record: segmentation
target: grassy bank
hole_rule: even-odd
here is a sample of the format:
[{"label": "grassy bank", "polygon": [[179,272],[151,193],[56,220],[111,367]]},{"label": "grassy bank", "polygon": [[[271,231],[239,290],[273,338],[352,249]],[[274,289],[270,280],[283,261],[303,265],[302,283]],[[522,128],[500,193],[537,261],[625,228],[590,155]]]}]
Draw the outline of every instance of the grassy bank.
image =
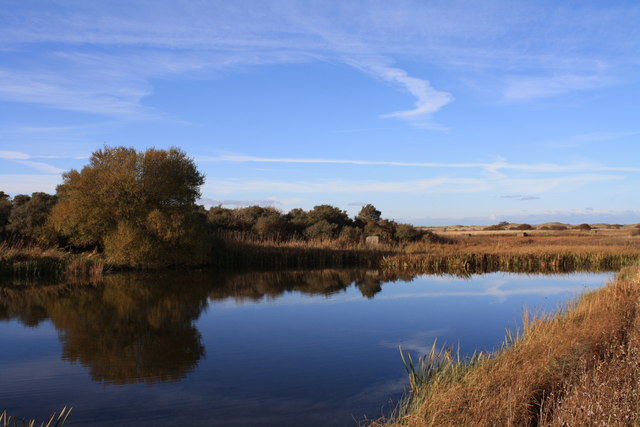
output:
[{"label": "grassy bank", "polygon": [[[416,274],[429,273],[469,274],[498,271],[529,272],[566,272],[579,270],[602,271],[614,271],[640,260],[640,237],[634,237],[624,230],[615,230],[605,233],[584,233],[572,231],[547,232],[531,235],[478,232],[440,237],[432,234],[430,239],[409,243],[382,243],[373,245],[338,239],[298,240],[278,240],[228,236],[220,237],[215,245],[214,253],[204,265],[224,269],[271,269],[338,268],[351,267],[380,268],[386,271]],[[44,249],[34,246],[0,243],[0,276],[23,280],[72,277],[84,279],[101,275],[108,265],[111,270],[140,269],[145,265],[135,267],[120,265],[100,254],[72,254],[59,249]]]},{"label": "grassy bank", "polygon": [[629,267],[619,273],[615,282],[595,291],[587,293],[555,315],[527,317],[520,335],[507,338],[502,348],[493,354],[480,354],[463,361],[450,352],[436,349],[417,362],[406,359],[412,386],[411,394],[401,403],[393,419],[374,422],[373,426],[387,425],[400,426],[458,426],[465,425],[488,426],[635,425],[640,424],[640,400],[638,396],[640,381],[640,312],[640,267]]},{"label": "grassy bank", "polygon": [[14,282],[22,282],[27,283],[32,280],[58,280],[62,279],[75,280],[91,280],[102,275],[106,265],[102,260],[86,255],[72,254],[56,248],[43,248],[33,245],[0,243],[0,278],[10,279]]}]

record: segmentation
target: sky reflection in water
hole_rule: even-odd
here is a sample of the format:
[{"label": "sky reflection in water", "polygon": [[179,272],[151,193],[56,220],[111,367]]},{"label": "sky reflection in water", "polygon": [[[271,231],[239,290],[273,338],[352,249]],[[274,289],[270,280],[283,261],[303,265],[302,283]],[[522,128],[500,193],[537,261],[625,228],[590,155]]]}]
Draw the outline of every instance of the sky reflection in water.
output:
[{"label": "sky reflection in water", "polygon": [[354,425],[365,416],[377,417],[400,397],[407,384],[397,348],[424,353],[437,338],[438,343],[460,345],[461,354],[494,349],[503,339],[505,330],[518,328],[524,308],[553,310],[586,289],[602,286],[613,274],[523,275],[496,272],[464,279],[450,276],[399,277],[361,269],[256,273],[172,272],[107,276],[103,287],[66,290],[63,284],[29,289],[7,286],[0,288],[0,339],[4,349],[0,354],[0,405],[14,415],[43,417],[67,404],[75,407],[71,425],[236,425],[268,426],[273,425]]}]

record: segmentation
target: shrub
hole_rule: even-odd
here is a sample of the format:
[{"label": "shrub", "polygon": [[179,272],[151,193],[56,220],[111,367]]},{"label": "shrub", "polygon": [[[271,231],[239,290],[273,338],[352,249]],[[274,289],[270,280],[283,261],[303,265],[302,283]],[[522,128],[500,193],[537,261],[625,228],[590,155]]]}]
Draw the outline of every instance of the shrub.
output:
[{"label": "shrub", "polygon": [[394,236],[397,241],[402,242],[408,242],[416,240],[420,236],[420,232],[416,228],[411,225],[407,224],[398,224],[396,228]]},{"label": "shrub", "polygon": [[514,229],[517,230],[531,230],[535,228],[529,224],[524,223],[526,224],[521,224],[515,227]]}]

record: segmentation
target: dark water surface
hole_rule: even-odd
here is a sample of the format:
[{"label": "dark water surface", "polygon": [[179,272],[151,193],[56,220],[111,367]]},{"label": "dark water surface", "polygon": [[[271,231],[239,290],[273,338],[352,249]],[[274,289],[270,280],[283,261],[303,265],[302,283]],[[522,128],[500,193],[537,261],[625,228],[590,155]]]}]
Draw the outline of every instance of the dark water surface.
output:
[{"label": "dark water surface", "polygon": [[110,275],[102,286],[81,288],[60,284],[28,288],[17,286],[0,286],[0,409],[5,408],[11,416],[43,418],[66,405],[75,407],[68,426],[94,425],[105,426],[139,425],[144,426],[208,425],[253,426],[352,426],[365,417],[376,418],[391,407],[390,402],[398,400],[408,385],[397,347],[417,353],[426,351],[437,337],[438,343],[459,344],[463,354],[494,349],[503,340],[506,328],[517,329],[524,308],[553,310],[582,291],[604,285],[613,274],[522,275],[507,273],[494,273],[462,278],[447,276],[398,277],[361,269],[255,273],[175,272]]}]

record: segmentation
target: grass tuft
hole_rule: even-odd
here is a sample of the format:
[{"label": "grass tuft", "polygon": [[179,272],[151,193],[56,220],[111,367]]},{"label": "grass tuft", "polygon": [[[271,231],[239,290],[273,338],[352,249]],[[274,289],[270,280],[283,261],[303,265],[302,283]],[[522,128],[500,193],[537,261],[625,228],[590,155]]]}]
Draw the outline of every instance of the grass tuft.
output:
[{"label": "grass tuft", "polygon": [[59,414],[54,412],[46,422],[41,422],[40,424],[36,424],[36,420],[32,419],[18,419],[15,417],[7,415],[6,410],[0,413],[0,427],[34,427],[38,426],[43,427],[63,427],[66,423],[73,408],[64,407]]}]

